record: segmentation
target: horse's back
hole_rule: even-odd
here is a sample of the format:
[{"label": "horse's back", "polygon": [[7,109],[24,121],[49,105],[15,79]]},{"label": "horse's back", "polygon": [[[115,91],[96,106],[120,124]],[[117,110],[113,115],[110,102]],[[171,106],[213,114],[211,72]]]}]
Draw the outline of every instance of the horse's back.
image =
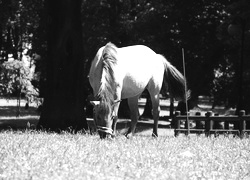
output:
[{"label": "horse's back", "polygon": [[[134,45],[136,46],[131,46],[120,48],[119,47],[117,52],[118,56],[118,69],[117,74],[122,75],[121,79],[123,80],[122,85],[123,86],[122,93],[123,98],[128,98],[140,94],[146,87],[149,83],[153,81],[153,83],[161,85],[164,71],[164,67],[161,59],[159,59],[157,54],[151,49],[146,46],[140,45]],[[159,78],[159,83],[157,82]]]},{"label": "horse's back", "polygon": [[151,57],[155,56],[156,53],[153,50],[146,46],[142,45],[133,45],[135,46],[130,46],[119,48],[118,47],[118,51],[119,61],[123,61],[122,60],[126,61],[126,63],[131,62],[136,63],[140,63],[144,61],[145,63],[145,60],[149,59],[151,59],[146,57]]},{"label": "horse's back", "polygon": [[163,63],[162,58],[160,58],[158,54],[156,54],[153,50],[146,46],[142,45],[134,45],[136,46],[131,46],[120,48],[118,50],[118,66],[124,71],[126,71],[126,74],[130,74],[136,77],[137,76],[141,76],[151,78],[156,72],[156,71],[161,69],[161,67],[164,67]]}]

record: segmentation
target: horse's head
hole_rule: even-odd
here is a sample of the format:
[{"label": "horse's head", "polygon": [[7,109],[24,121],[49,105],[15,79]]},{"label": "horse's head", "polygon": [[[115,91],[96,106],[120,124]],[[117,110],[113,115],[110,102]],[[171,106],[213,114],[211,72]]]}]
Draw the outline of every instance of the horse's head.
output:
[{"label": "horse's head", "polygon": [[[116,100],[118,97],[117,87],[118,83],[115,77],[115,67],[117,63],[117,55],[116,46],[110,43],[109,43],[104,47],[100,48],[95,58],[91,65],[89,76],[89,80],[95,96],[99,101],[93,101],[91,102],[94,107],[94,119],[96,127],[102,139],[107,135],[112,135],[113,131],[112,127],[114,118],[116,116],[117,112]],[[114,111],[115,108],[115,113]]]},{"label": "horse's head", "polygon": [[109,137],[112,135],[114,130],[112,128],[113,122],[116,115],[116,112],[114,112],[114,106],[121,100],[117,100],[112,104],[107,104],[106,102],[100,101],[91,101],[91,104],[94,106],[93,111],[93,117],[96,128],[100,136],[100,138],[104,138]]}]

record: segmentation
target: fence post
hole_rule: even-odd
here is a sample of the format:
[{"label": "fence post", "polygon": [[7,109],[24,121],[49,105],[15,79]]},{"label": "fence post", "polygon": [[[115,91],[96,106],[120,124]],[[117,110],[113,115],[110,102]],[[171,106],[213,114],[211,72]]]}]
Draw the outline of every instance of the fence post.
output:
[{"label": "fence post", "polygon": [[[199,120],[197,120],[196,123],[196,129],[202,129],[201,125],[201,121]],[[201,113],[200,112],[196,112],[195,116],[196,115],[197,116],[201,116]]]},{"label": "fence post", "polygon": [[185,128],[187,131],[186,130],[185,135],[189,135],[190,131],[189,132],[190,128],[190,121],[188,119],[190,113],[188,112],[185,113],[186,117],[185,124]]},{"label": "fence post", "polygon": [[180,120],[176,118],[176,117],[180,115],[182,113],[180,111],[176,111],[175,113],[174,120],[175,132],[175,136],[178,136],[179,134],[180,124]]},{"label": "fence post", "polygon": [[240,122],[239,125],[240,137],[244,137],[244,133],[246,129],[246,121],[245,121],[243,116],[245,116],[245,110],[240,110],[239,113]]},{"label": "fence post", "polygon": [[225,121],[224,124],[224,129],[230,130],[229,129],[229,121]]},{"label": "fence post", "polygon": [[173,120],[174,116],[174,98],[172,97],[170,97],[170,116]]},{"label": "fence post", "polygon": [[205,122],[205,132],[206,136],[209,136],[210,134],[210,129],[211,131],[213,127],[213,123],[210,117],[212,116],[212,111],[208,111],[205,115],[207,118]]},{"label": "fence post", "polygon": [[[214,124],[213,125],[213,129],[223,129],[221,123],[221,121],[217,121],[217,120],[213,122]],[[215,114],[213,115],[215,116],[219,116],[219,114],[217,113]]]}]

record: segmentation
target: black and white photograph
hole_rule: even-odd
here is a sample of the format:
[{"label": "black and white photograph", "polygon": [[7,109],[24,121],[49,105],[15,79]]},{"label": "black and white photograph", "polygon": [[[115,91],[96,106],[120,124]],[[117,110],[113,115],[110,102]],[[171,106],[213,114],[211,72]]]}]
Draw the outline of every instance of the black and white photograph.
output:
[{"label": "black and white photograph", "polygon": [[30,0],[0,0],[0,180],[156,180],[250,180],[250,0],[244,0]]}]

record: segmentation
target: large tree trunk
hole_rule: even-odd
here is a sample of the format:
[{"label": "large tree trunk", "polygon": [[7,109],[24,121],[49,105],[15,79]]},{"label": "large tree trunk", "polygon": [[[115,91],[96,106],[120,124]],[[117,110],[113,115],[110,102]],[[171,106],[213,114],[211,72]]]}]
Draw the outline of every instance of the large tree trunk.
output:
[{"label": "large tree trunk", "polygon": [[42,113],[38,125],[38,129],[42,129],[55,131],[66,130],[72,130],[77,131],[83,129],[87,129],[88,127],[84,111],[85,96],[84,89],[84,67],[82,35],[81,20],[81,0],[46,0],[48,11],[48,47],[47,70],[47,88]]}]

